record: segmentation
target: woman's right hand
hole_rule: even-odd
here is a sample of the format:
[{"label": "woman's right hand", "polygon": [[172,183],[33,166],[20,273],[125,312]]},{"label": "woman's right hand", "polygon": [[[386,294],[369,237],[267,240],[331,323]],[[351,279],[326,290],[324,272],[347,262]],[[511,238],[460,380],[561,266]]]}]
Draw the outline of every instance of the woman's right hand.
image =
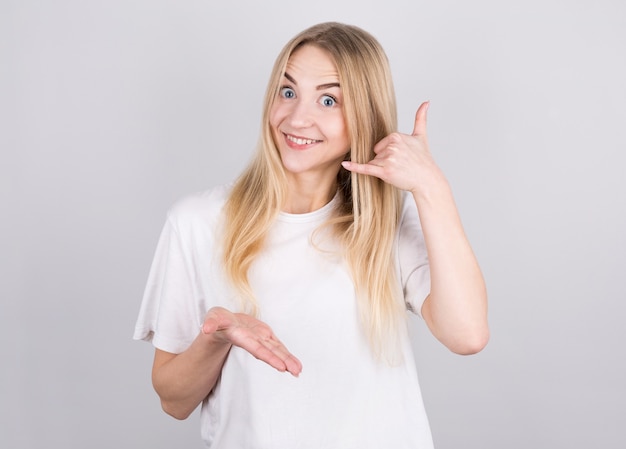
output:
[{"label": "woman's right hand", "polygon": [[300,361],[292,355],[274,334],[268,325],[249,315],[231,312],[223,308],[215,307],[208,311],[198,336],[186,350],[178,354],[156,349],[152,372],[153,385],[160,398],[163,409],[172,416],[178,419],[185,419],[212,390],[215,386],[232,345],[239,346],[255,357],[282,372],[288,372],[297,377],[303,369]]},{"label": "woman's right hand", "polygon": [[202,326],[202,334],[210,335],[217,340],[240,347],[248,352],[257,359],[266,363],[282,372],[286,371],[297,377],[302,369],[302,364],[296,357],[289,352],[285,346],[275,335],[270,327],[263,322],[249,315],[241,313],[234,313],[221,307],[214,307],[209,310]]}]

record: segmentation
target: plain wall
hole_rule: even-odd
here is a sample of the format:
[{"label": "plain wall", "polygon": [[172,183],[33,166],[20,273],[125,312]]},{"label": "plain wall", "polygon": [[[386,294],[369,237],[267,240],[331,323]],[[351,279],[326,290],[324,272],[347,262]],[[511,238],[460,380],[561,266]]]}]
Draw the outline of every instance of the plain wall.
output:
[{"label": "plain wall", "polygon": [[163,413],[149,381],[153,347],[131,338],[148,271],[167,208],[181,195],[232,180],[247,163],[258,137],[262,98],[272,62],[285,42],[302,29],[320,21],[337,20],[361,26],[376,36],[388,52],[396,84],[401,132],[411,132],[415,110],[423,100],[430,100],[429,134],[432,151],[452,185],[467,233],[487,278],[492,338],[484,352],[468,358],[451,354],[429,334],[420,320],[412,320],[422,387],[437,449],[626,448],[625,414],[626,270],[626,176],[626,4],[622,0],[505,2],[496,0],[460,1],[245,1],[235,2],[142,0],[74,1],[1,0],[0,5],[0,276],[0,448],[200,448],[198,414],[181,423]]}]

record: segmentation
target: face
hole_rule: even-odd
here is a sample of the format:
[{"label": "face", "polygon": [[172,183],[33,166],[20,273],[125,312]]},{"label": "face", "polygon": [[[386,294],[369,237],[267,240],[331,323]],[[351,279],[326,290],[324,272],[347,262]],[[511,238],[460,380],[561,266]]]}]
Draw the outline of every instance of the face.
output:
[{"label": "face", "polygon": [[334,180],[341,163],[349,149],[350,143],[343,112],[343,98],[337,70],[333,61],[326,51],[312,45],[305,45],[297,50],[290,56],[278,95],[270,111],[270,125],[288,177],[309,177],[314,182],[320,182],[324,179]]}]

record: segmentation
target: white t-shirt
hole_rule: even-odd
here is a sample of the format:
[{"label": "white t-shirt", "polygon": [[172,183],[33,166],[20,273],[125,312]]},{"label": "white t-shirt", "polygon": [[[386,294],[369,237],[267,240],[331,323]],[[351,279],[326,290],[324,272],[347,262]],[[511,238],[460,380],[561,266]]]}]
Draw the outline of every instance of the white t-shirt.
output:
[{"label": "white t-shirt", "polygon": [[[403,333],[402,345],[403,363],[392,366],[373,357],[358,317],[355,290],[344,262],[325,246],[323,237],[311,244],[311,235],[332,213],[334,200],[317,211],[299,215],[280,213],[268,236],[266,248],[254,263],[248,275],[259,305],[260,319],[268,324],[283,343],[303,364],[302,372],[298,378],[279,372],[237,347],[232,346],[215,389],[201,405],[201,437],[209,448],[300,449],[432,449],[432,439],[421,396],[413,354],[407,333]],[[218,247],[221,210],[230,188],[221,186],[182,199],[170,209],[156,252],[133,338],[152,342],[155,347],[171,353],[183,353],[198,335],[206,312],[215,305],[237,311],[234,295],[221,270]],[[419,311],[431,288],[427,255],[415,204],[406,193],[396,249],[398,271],[408,310]]]}]

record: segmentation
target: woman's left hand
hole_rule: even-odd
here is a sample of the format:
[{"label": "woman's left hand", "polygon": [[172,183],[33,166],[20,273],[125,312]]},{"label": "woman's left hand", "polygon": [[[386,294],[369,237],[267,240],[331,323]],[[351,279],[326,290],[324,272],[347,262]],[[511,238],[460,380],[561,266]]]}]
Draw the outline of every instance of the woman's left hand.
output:
[{"label": "woman's left hand", "polygon": [[348,170],[353,172],[377,177],[390,184],[400,189],[409,191],[415,194],[422,190],[424,183],[431,179],[433,172],[438,174],[439,170],[433,159],[429,149],[426,129],[427,113],[429,101],[421,104],[416,113],[413,132],[409,135],[396,132],[387,136],[374,146],[375,158],[365,164],[361,164],[349,161],[345,161],[341,164]]},{"label": "woman's left hand", "polygon": [[424,302],[421,311],[425,321],[435,337],[455,353],[470,354],[480,351],[487,343],[489,336],[487,317],[487,297],[485,284],[476,259],[465,235],[449,184],[434,161],[429,149],[426,131],[426,118],[428,105],[426,101],[417,110],[414,129],[411,135],[392,133],[376,144],[374,148],[375,157],[367,163],[342,162],[343,166],[350,171],[379,178],[397,188],[411,192],[416,204],[428,254],[431,284],[430,294]]}]

